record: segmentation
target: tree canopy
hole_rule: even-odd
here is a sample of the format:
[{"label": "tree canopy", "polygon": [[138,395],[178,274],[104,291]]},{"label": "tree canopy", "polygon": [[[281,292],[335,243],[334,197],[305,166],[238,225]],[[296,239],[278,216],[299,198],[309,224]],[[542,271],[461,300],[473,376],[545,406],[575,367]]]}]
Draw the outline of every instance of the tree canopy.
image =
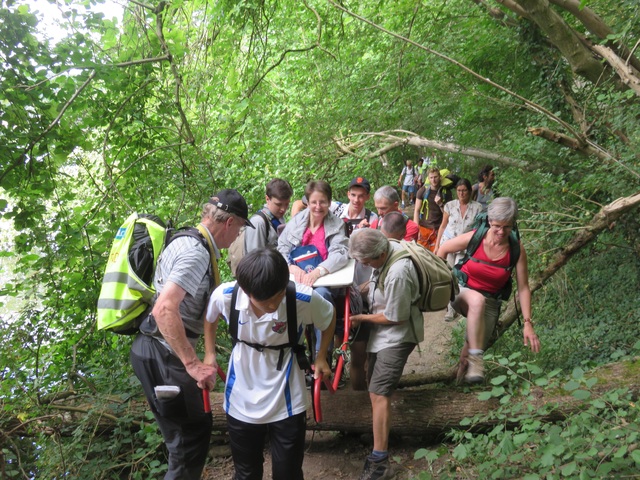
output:
[{"label": "tree canopy", "polygon": [[[26,476],[36,468],[54,475],[56,457],[25,461],[19,454],[33,448],[9,434],[16,417],[25,422],[50,414],[48,407],[57,396],[79,395],[91,404],[96,398],[122,400],[139,392],[127,362],[127,340],[95,331],[95,307],[106,257],[115,230],[131,211],[154,213],[179,225],[195,222],[207,197],[220,188],[238,188],[256,209],[262,204],[265,183],[275,176],[289,179],[299,197],[308,179],[329,180],[338,199],[344,199],[349,181],[355,173],[369,178],[374,188],[394,183],[404,159],[432,155],[443,165],[474,181],[483,164],[496,164],[499,191],[516,199],[533,282],[544,294],[533,301],[540,312],[562,300],[544,286],[560,268],[578,257],[583,277],[565,278],[568,288],[588,287],[581,282],[604,264],[609,278],[616,278],[615,268],[638,272],[640,259],[638,208],[640,201],[640,6],[636,0],[536,0],[340,1],[330,0],[233,1],[183,0],[123,2],[121,16],[101,0],[50,0],[60,13],[58,30],[43,31],[37,3],[9,0],[0,5],[0,212],[3,221],[0,294],[4,331],[0,355],[3,453]],[[639,320],[637,276],[617,292],[624,297],[619,317]],[[64,433],[53,413],[38,434],[55,437]],[[628,321],[628,338],[638,338],[638,325]]]}]

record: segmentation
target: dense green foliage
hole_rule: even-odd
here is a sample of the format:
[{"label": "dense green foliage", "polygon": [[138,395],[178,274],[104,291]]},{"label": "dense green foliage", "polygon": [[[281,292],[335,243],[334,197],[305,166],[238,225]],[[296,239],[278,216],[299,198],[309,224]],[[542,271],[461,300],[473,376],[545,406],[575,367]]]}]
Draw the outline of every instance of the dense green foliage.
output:
[{"label": "dense green foliage", "polygon": [[[179,225],[197,221],[201,204],[218,188],[235,187],[244,193],[256,209],[262,202],[264,185],[273,175],[288,178],[299,197],[307,179],[322,178],[330,181],[341,200],[354,172],[367,176],[375,187],[395,183],[403,159],[436,152],[441,163],[474,180],[481,164],[496,163],[499,191],[517,199],[531,276],[535,279],[591,221],[604,205],[639,191],[640,103],[634,75],[626,84],[609,67],[597,82],[560,50],[541,25],[499,3],[466,0],[351,2],[345,11],[332,1],[208,1],[128,2],[121,17],[100,13],[101,0],[59,2],[60,29],[47,29],[47,39],[32,8],[16,0],[0,3],[0,246],[0,309],[5,332],[0,339],[0,444],[6,472],[10,477],[90,477],[158,477],[165,459],[157,453],[158,435],[152,423],[129,415],[128,400],[141,394],[128,362],[129,340],[95,331],[95,306],[109,243],[118,224],[133,210],[155,213]],[[535,294],[534,313],[545,349],[535,362],[544,371],[562,368],[556,379],[580,365],[613,361],[632,353],[640,328],[637,206],[615,220]],[[640,34],[639,7],[635,0],[578,1],[584,14],[594,11],[610,32],[598,39],[574,14],[555,6],[567,30],[590,39],[582,44],[634,47]],[[577,141],[571,148],[525,132],[539,126]],[[511,332],[495,347],[507,357],[520,341],[518,332]],[[100,420],[106,407],[118,420],[116,430],[105,429]],[[425,48],[419,48],[356,18],[352,12]],[[506,435],[498,430],[483,439],[488,448]],[[556,434],[553,425],[539,429],[540,441]],[[485,153],[473,157],[459,153],[467,147]],[[525,422],[512,436],[533,432]],[[612,406],[628,400],[622,391]]]}]

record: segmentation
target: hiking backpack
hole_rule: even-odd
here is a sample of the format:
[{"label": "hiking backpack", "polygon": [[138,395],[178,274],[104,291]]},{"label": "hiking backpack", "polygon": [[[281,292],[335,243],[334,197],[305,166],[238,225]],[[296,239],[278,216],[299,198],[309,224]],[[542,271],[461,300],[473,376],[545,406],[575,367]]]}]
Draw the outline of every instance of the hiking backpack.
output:
[{"label": "hiking backpack", "polygon": [[[476,217],[472,227],[475,231],[468,245],[464,256],[454,267],[453,272],[460,285],[466,287],[468,279],[467,276],[461,269],[469,260],[480,263],[485,263],[473,257],[490,227],[487,212],[481,212]],[[511,273],[515,268],[520,257],[520,235],[516,224],[515,223],[509,235],[509,249],[510,257],[509,266],[505,269]],[[512,276],[508,280],[501,290],[494,294],[480,291],[483,295],[503,300],[508,300],[511,294],[513,286]],[[505,268],[501,267],[496,266],[496,268]]]},{"label": "hiking backpack", "polygon": [[280,350],[277,368],[278,371],[282,370],[285,350],[288,348],[292,348],[292,355],[295,355],[297,361],[300,369],[307,370],[311,368],[309,360],[306,355],[306,349],[304,345],[299,344],[298,337],[302,334],[298,330],[297,320],[296,287],[294,281],[289,281],[286,290],[286,300],[287,322],[288,343],[274,346],[248,342],[238,339],[239,311],[235,308],[239,286],[237,282],[233,288],[231,300],[230,311],[228,322],[228,330],[234,347],[238,341],[260,351],[266,349]]},{"label": "hiking backpack", "polygon": [[[227,262],[234,278],[237,266],[246,253],[245,248],[245,229],[240,234],[229,247],[227,251]],[[268,238],[270,225],[275,231],[275,228],[265,213],[261,210],[255,213],[260,216],[265,221],[265,238]]]},{"label": "hiking backpack", "polygon": [[[440,195],[445,203],[447,202],[446,196],[456,187],[457,183],[461,178],[457,175],[452,173],[447,169],[441,169],[440,172],[442,178],[439,190]],[[427,199],[429,195],[431,187],[430,185],[425,184],[425,189],[420,210],[420,217],[423,218],[427,217],[429,208],[429,203]]]},{"label": "hiking backpack", "polygon": [[156,293],[153,281],[157,260],[161,253],[171,241],[182,236],[197,238],[211,254],[208,242],[197,228],[187,227],[175,231],[171,226],[170,221],[168,227],[158,216],[133,213],[126,220],[119,229],[113,242],[105,270],[97,306],[97,330],[109,330],[120,334],[129,335],[137,333],[139,327],[151,308]]},{"label": "hiking backpack", "polygon": [[447,308],[448,304],[454,299],[459,290],[457,283],[448,264],[430,251],[413,241],[409,242],[405,240],[398,241],[391,239],[388,241],[399,243],[402,248],[393,251],[380,274],[378,282],[379,288],[383,291],[385,278],[391,266],[397,261],[403,258],[410,258],[416,270],[419,281],[420,298],[417,305],[421,312],[430,312],[437,311]]}]

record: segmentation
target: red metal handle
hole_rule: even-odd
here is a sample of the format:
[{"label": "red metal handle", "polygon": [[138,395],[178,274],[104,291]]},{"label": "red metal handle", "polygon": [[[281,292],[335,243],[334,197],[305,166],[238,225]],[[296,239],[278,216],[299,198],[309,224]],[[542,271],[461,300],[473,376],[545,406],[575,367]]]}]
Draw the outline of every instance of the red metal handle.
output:
[{"label": "red metal handle", "polygon": [[[211,413],[210,394],[211,393],[207,390],[202,390],[203,401],[204,411],[206,413]],[[218,366],[217,369],[217,374],[220,379],[224,382],[226,382],[226,375],[224,371]]]},{"label": "red metal handle", "polygon": [[204,408],[204,412],[207,413],[211,413],[210,395],[208,390],[202,390]]},{"label": "red metal handle", "polygon": [[[324,383],[329,393],[334,394],[337,390],[343,372],[344,364],[344,357],[340,354],[336,366],[335,374],[332,383],[328,378],[318,379],[314,379],[313,386],[313,396],[314,418],[317,423],[321,423],[323,419],[322,415],[321,400],[321,384]],[[351,324],[350,319],[350,305],[349,286],[346,290],[344,317],[344,335],[343,342],[341,346],[341,351],[346,351],[348,346],[348,342]]]}]

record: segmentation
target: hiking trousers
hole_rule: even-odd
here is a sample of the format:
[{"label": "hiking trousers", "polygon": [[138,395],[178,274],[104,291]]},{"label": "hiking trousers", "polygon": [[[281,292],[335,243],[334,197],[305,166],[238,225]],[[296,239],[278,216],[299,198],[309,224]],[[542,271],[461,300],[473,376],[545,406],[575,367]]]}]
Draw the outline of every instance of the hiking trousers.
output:
[{"label": "hiking trousers", "polygon": [[[165,476],[164,480],[199,480],[204,467],[210,441],[212,426],[211,413],[205,413],[202,392],[195,381],[186,371],[182,362],[165,347],[153,338],[139,333],[131,346],[130,359],[135,373],[142,385],[146,397],[160,429],[169,454],[168,471]],[[180,387],[180,392],[174,399],[156,399],[154,388],[159,385],[174,385]]]},{"label": "hiking trousers", "polygon": [[254,424],[244,422],[227,415],[227,422],[231,448],[235,471],[234,480],[263,480],[264,449],[266,436],[269,435],[272,459],[272,480],[303,480],[302,466],[304,455],[306,428],[306,411],[298,414],[279,421],[265,424]]}]

